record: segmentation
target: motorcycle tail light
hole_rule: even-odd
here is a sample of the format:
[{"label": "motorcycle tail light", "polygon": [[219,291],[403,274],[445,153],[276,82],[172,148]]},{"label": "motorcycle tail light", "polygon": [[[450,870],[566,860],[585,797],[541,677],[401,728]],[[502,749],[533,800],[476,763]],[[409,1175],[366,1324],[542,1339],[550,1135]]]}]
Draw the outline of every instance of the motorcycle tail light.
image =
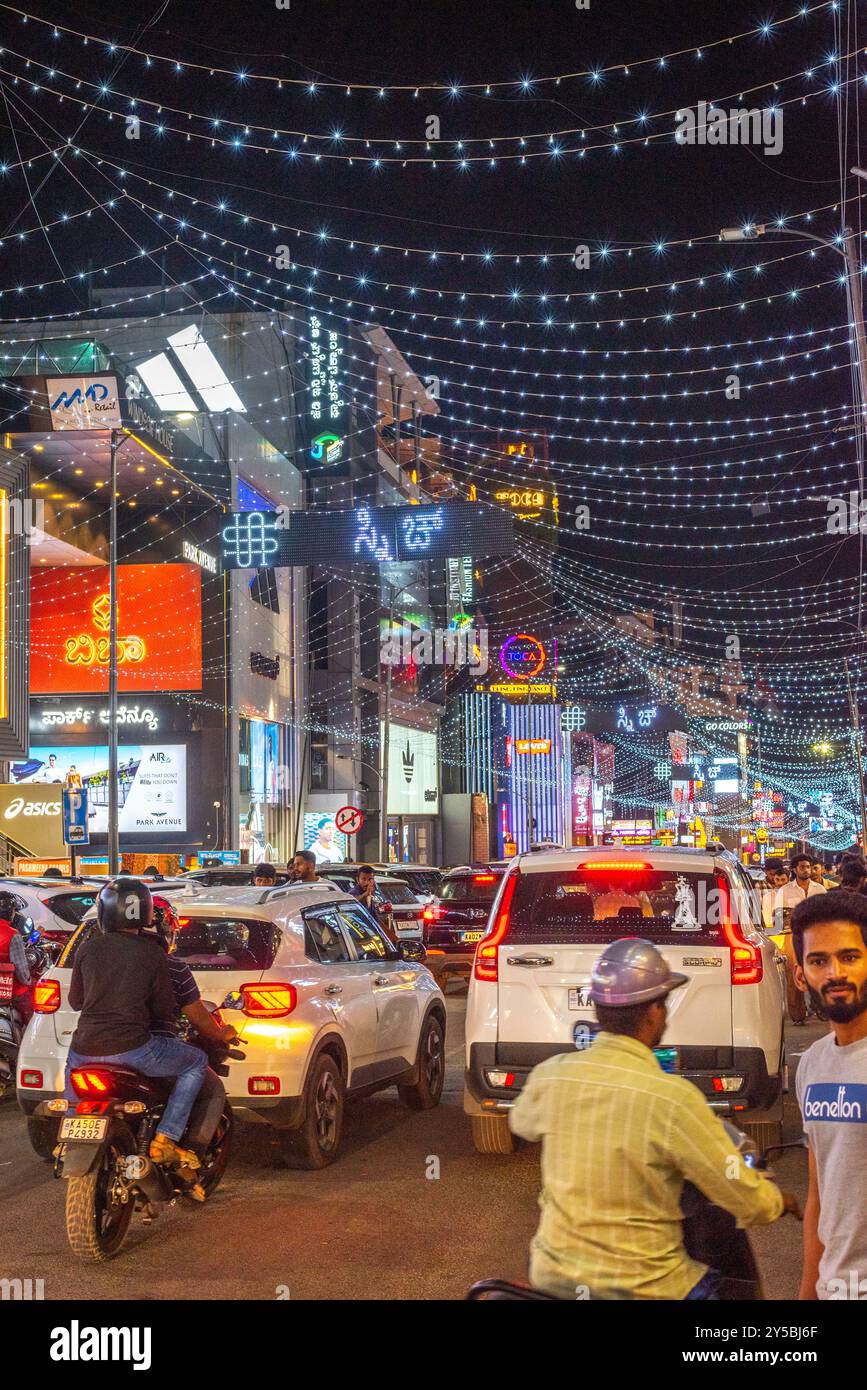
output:
[{"label": "motorcycle tail light", "polygon": [[59,981],[52,979],[44,979],[37,982],[34,988],[34,1012],[41,1014],[50,1014],[59,1010],[61,1002],[61,987]]},{"label": "motorcycle tail light", "polygon": [[106,1097],[110,1094],[112,1080],[110,1074],[91,1067],[73,1069],[70,1073],[70,1080],[76,1095],[84,1099],[97,1099]]},{"label": "motorcycle tail light", "polygon": [[250,1018],[276,1018],[285,1016],[292,1012],[297,1003],[297,992],[291,984],[280,982],[271,982],[241,984],[239,992],[242,999],[242,1011]]}]

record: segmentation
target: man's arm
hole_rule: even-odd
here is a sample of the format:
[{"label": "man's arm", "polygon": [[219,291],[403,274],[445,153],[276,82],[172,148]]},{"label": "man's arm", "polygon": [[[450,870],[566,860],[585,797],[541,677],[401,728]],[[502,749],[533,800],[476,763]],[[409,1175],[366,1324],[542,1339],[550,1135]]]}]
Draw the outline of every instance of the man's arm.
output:
[{"label": "man's arm", "polygon": [[803,1249],[803,1267],[798,1299],[808,1301],[817,1299],[817,1283],[819,1276],[819,1267],[824,1248],[819,1238],[818,1227],[820,1212],[820,1202],[816,1162],[812,1148],[808,1149],[809,1162],[809,1187],[804,1212]]},{"label": "man's arm", "polygon": [[9,946],[9,958],[19,982],[24,985],[30,985],[32,981],[24,943],[21,937],[17,934],[11,938]]},{"label": "man's arm", "polygon": [[545,1134],[544,1122],[544,1102],[545,1080],[541,1073],[544,1063],[532,1070],[516,1101],[508,1113],[509,1126],[514,1134],[531,1142],[539,1142]]},{"label": "man's arm", "polygon": [[182,1012],[201,1035],[220,1043],[229,1042],[238,1037],[237,1030],[231,1025],[219,1025],[199,997],[198,999],[182,1006]]},{"label": "man's arm", "polygon": [[794,1205],[766,1175],[748,1165],[737,1152],[722,1123],[691,1084],[686,1082],[687,1088],[673,1114],[671,1133],[672,1158],[686,1178],[702,1191],[708,1199],[734,1215],[742,1227],[772,1223]]}]

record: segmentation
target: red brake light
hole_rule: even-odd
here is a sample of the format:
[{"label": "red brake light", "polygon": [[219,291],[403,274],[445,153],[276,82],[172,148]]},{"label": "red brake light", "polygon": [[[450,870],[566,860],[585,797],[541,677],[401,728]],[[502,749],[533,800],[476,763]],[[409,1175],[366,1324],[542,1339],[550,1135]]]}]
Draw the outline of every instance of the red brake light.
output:
[{"label": "red brake light", "polygon": [[280,982],[267,982],[242,984],[239,991],[242,997],[242,1011],[250,1018],[276,1018],[288,1015],[295,1008],[297,1001],[297,992],[291,984]]},{"label": "red brake light", "polygon": [[728,883],[724,875],[717,874],[717,887],[720,895],[722,907],[722,929],[731,952],[731,985],[759,983],[763,977],[763,963],[759,946],[749,941],[744,937],[739,924],[732,919],[731,900]]},{"label": "red brake light", "polygon": [[440,910],[437,906],[429,905],[423,909],[422,917],[424,922],[429,923],[439,920]]},{"label": "red brake light", "polygon": [[59,981],[51,979],[42,979],[35,984],[34,991],[34,1012],[41,1014],[48,1014],[56,1012],[60,1008],[61,998],[61,987]]},{"label": "red brake light", "polygon": [[493,874],[473,874],[473,883],[482,884],[494,883],[497,877]]},{"label": "red brake light", "polygon": [[178,917],[178,927],[185,927],[189,925],[192,919],[188,917]]},{"label": "red brake light", "polygon": [[474,976],[478,981],[496,982],[498,978],[498,949],[505,937],[508,930],[512,901],[520,872],[516,870],[508,877],[498,911],[493,931],[481,941],[477,947],[474,964]]},{"label": "red brake light", "polygon": [[583,862],[579,867],[585,871],[648,871],[652,868],[647,862],[612,860]]},{"label": "red brake light", "polygon": [[110,1074],[91,1067],[73,1069],[70,1073],[70,1081],[77,1096],[86,1099],[94,1099],[107,1096],[111,1089],[111,1078]]}]

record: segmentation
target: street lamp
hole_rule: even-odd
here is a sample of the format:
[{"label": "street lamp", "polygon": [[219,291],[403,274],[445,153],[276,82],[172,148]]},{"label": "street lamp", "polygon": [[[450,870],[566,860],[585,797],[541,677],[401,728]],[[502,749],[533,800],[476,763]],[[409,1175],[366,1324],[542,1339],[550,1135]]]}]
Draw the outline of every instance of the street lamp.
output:
[{"label": "street lamp", "polygon": [[812,745],[812,750],[817,753],[823,756],[829,756],[833,754],[834,750],[833,745],[826,741],[822,741]]}]

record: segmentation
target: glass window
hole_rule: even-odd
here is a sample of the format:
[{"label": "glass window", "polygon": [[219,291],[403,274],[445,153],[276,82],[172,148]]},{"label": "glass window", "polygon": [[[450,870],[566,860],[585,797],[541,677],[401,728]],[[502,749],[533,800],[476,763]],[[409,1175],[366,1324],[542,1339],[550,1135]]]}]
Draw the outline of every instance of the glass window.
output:
[{"label": "glass window", "polygon": [[96,895],[92,892],[81,892],[77,893],[62,893],[51,897],[47,903],[49,910],[66,923],[78,925],[88,910],[93,907],[96,902]]},{"label": "glass window", "polygon": [[357,958],[363,960],[377,960],[396,959],[398,954],[387,940],[366,910],[359,904],[340,902],[336,907],[352,942]]},{"label": "glass window", "polygon": [[238,919],[227,917],[181,916],[179,920],[180,927],[174,936],[174,953],[193,970],[244,970],[267,969],[273,964],[279,942],[279,930],[270,922],[252,919]]},{"label": "glass window", "polygon": [[325,963],[334,963],[351,959],[347,942],[342,931],[338,914],[331,908],[324,909],[306,910],[302,915],[305,926],[305,953],[312,959]]},{"label": "glass window", "polygon": [[722,946],[726,940],[722,923],[724,904],[713,875],[670,869],[655,869],[641,865],[623,869],[607,865],[601,869],[579,868],[520,874],[512,905],[509,939],[518,942],[545,942],[588,943],[608,941],[615,936],[640,936],[660,945],[680,941]]},{"label": "glass window", "polygon": [[381,881],[377,883],[375,896],[377,901],[400,905],[417,905],[418,900],[408,885],[401,881],[393,879],[385,881]]},{"label": "glass window", "polygon": [[480,873],[463,877],[446,879],[441,884],[437,895],[442,902],[469,902],[489,904],[494,900],[502,875]]}]

